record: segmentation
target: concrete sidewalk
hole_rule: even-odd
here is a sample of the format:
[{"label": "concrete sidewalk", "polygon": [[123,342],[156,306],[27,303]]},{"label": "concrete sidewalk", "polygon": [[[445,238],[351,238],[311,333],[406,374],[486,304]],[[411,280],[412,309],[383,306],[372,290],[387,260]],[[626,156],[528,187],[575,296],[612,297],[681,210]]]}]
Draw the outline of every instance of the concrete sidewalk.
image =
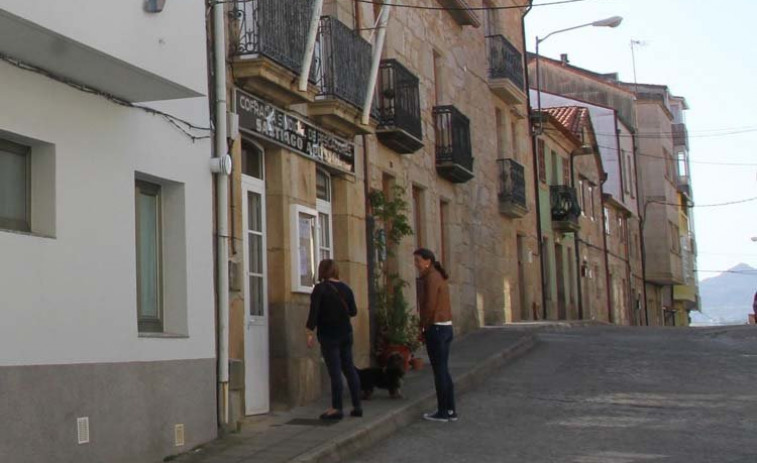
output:
[{"label": "concrete sidewalk", "polygon": [[[427,363],[421,371],[411,371],[405,377],[402,391],[405,398],[397,400],[389,399],[387,391],[377,389],[372,400],[363,403],[365,416],[361,418],[346,417],[338,423],[326,424],[316,418],[328,407],[330,399],[325,397],[313,404],[284,412],[248,419],[241,430],[171,460],[183,463],[326,462],[338,461],[370,446],[420,418],[424,412],[434,411],[436,404],[431,368]],[[453,341],[450,366],[458,397],[482,382],[495,370],[510,360],[523,354],[536,344],[535,332],[544,329],[565,329],[569,327],[540,324],[536,326],[514,326],[484,328]],[[349,398],[345,396],[345,405],[349,407]],[[467,417],[461,413],[460,421]]]}]

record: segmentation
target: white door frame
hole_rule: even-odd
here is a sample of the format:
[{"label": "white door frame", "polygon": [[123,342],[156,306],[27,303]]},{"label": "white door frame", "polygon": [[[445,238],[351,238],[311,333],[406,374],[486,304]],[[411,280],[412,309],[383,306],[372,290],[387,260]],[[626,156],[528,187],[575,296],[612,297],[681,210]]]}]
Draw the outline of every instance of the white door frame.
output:
[{"label": "white door frame", "polygon": [[[269,323],[267,256],[265,180],[243,175],[241,180],[242,200],[244,267],[243,271],[244,279],[244,343],[245,365],[245,414],[250,415],[267,413],[270,409],[270,388],[269,384],[270,370]],[[260,196],[261,204],[261,238],[263,292],[262,296],[264,312],[264,317],[252,316],[250,310],[251,305],[250,272],[250,256],[248,218],[248,196],[250,192]],[[259,144],[249,141],[259,149],[264,157],[266,152]]]}]

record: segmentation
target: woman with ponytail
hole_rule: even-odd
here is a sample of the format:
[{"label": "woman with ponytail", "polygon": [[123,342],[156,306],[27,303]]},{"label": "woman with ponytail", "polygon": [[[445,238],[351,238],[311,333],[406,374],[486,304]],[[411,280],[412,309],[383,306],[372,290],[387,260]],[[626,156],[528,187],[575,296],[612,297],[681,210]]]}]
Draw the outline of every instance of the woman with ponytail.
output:
[{"label": "woman with ponytail", "polygon": [[429,359],[433,369],[437,401],[437,411],[424,414],[424,419],[431,421],[444,422],[457,420],[454,395],[454,386],[448,368],[448,362],[453,333],[449,288],[447,281],[449,277],[447,272],[436,259],[432,251],[421,247],[414,252],[414,264],[419,273],[417,281],[417,291],[420,319]]}]

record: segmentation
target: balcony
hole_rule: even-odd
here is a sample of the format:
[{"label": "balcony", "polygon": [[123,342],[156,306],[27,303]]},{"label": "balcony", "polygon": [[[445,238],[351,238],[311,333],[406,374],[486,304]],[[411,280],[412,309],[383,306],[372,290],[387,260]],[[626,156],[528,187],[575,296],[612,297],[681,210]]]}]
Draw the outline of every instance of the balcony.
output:
[{"label": "balcony", "polygon": [[489,88],[504,101],[510,104],[522,104],[526,102],[523,58],[521,52],[502,35],[487,36],[489,59]]},{"label": "balcony", "polygon": [[677,124],[672,124],[673,142],[674,147],[684,147],[688,152],[689,144],[689,140],[686,125],[682,123],[675,123]]},{"label": "balcony", "polygon": [[524,167],[513,159],[497,159],[499,175],[499,187],[498,196],[500,213],[512,218],[523,218],[528,212],[526,197],[526,187]]},{"label": "balcony", "polygon": [[475,12],[466,0],[436,0],[443,8],[447,9],[447,11],[457,23],[461,26],[469,25],[474,27],[478,27],[482,24]]},{"label": "balcony", "polygon": [[232,66],[234,78],[240,80],[246,89],[280,106],[287,106],[291,104],[313,101],[317,92],[316,84],[319,72],[319,63],[314,59],[310,74],[309,92],[300,92],[296,86],[303,60],[312,11],[312,2],[308,0],[251,0],[244,2],[236,2],[232,11],[231,36],[236,37],[236,41],[232,41]]},{"label": "balcony", "polygon": [[676,181],[677,191],[685,196],[687,200],[692,200],[691,190],[690,177],[686,175],[678,175]]},{"label": "balcony", "polygon": [[348,136],[372,132],[372,128],[361,125],[362,110],[369,79],[372,55],[372,45],[335,17],[325,16],[320,19],[320,43],[316,53],[321,64],[319,91],[316,101],[309,105],[309,114],[317,120],[321,125]]},{"label": "balcony", "polygon": [[472,152],[470,134],[470,120],[453,106],[448,106],[437,106],[433,108],[433,113],[435,125],[436,153],[436,165],[437,173],[442,177],[454,183],[465,183],[474,177]]},{"label": "balcony", "polygon": [[423,147],[422,122],[420,112],[419,79],[396,60],[390,59],[381,61],[378,79],[377,106],[379,117],[379,124],[376,131],[378,138],[383,144],[397,152],[403,154],[413,153]]},{"label": "balcony", "polygon": [[550,201],[552,222],[554,230],[566,233],[572,233],[580,230],[579,219],[581,212],[580,206],[578,205],[577,196],[575,188],[563,185],[554,185],[550,187]]},{"label": "balcony", "polygon": [[[64,80],[98,90],[132,103],[202,97],[206,91],[203,84],[191,89],[191,79],[169,77],[162,72],[156,73],[148,59],[133,61],[125,61],[117,57],[118,53],[114,50],[94,48],[93,41],[82,42],[70,34],[82,27],[64,28],[70,31],[50,29],[54,25],[33,22],[34,17],[42,18],[51,13],[43,6],[39,14],[18,16],[10,12],[28,10],[30,14],[35,8],[26,6],[27,2],[4,2],[0,9],[0,55],[15,59],[24,64],[38,67]],[[134,17],[135,27],[141,27],[140,32],[149,35],[162,33],[145,18]],[[201,53],[201,50],[192,50],[183,44],[177,44],[177,52]],[[90,18],[79,17],[78,27],[86,24]],[[147,55],[158,51],[145,48],[140,55]],[[63,24],[65,20],[61,17],[51,23]],[[192,22],[189,27],[201,25]],[[142,45],[131,44],[137,48]],[[87,36],[76,33],[79,37]],[[169,66],[159,65],[164,69]],[[190,56],[189,62],[194,62]],[[91,32],[90,28],[83,29]]]}]

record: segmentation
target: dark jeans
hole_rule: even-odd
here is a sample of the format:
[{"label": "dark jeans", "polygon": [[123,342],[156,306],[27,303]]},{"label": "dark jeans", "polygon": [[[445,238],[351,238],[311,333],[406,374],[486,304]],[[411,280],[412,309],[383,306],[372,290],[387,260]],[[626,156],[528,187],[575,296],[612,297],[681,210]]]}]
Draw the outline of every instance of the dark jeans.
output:
[{"label": "dark jeans", "polygon": [[319,337],[319,341],[321,348],[321,352],[327,367],[331,382],[332,404],[332,408],[342,411],[343,407],[342,397],[343,391],[342,373],[346,377],[354,410],[361,408],[360,397],[360,382],[359,377],[353,363],[352,353],[353,337],[351,333],[347,336],[342,338],[335,338]]},{"label": "dark jeans", "polygon": [[451,343],[453,339],[453,327],[444,325],[431,325],[425,328],[425,336],[426,346],[430,362],[433,370],[437,400],[438,412],[443,416],[447,416],[449,411],[455,411],[454,387],[452,379],[449,373],[448,364]]}]

